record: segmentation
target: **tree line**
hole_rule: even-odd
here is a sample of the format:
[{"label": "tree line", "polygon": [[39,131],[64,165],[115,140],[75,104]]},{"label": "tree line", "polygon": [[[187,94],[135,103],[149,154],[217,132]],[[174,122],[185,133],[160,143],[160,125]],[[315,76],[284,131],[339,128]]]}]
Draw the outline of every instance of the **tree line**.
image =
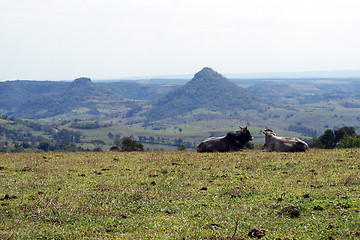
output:
[{"label": "tree line", "polygon": [[360,147],[360,135],[357,135],[355,129],[351,127],[344,126],[339,129],[335,130],[331,129],[327,129],[319,138],[314,138],[313,137],[311,146],[315,148],[319,148],[332,149],[337,147],[342,148],[355,148]]}]

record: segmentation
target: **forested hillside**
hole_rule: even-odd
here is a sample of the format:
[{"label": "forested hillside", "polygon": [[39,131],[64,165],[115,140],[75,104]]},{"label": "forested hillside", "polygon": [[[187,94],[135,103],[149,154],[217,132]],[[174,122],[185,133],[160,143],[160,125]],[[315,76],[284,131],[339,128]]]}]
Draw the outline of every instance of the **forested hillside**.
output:
[{"label": "forested hillside", "polygon": [[113,92],[128,99],[141,100],[153,100],[158,98],[162,96],[172,90],[179,87],[179,85],[171,84],[141,84],[137,82],[133,81],[120,81],[118,82],[97,82],[96,85],[102,88]]}]

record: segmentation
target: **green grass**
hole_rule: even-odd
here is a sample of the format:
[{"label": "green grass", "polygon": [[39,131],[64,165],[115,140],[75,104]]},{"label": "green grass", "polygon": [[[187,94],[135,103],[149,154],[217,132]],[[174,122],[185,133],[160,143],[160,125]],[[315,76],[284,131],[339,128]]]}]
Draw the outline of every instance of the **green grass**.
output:
[{"label": "green grass", "polygon": [[[313,149],[305,153],[266,153],[259,151],[246,151],[230,153],[164,152],[108,153],[41,153],[0,154],[0,239],[185,239],[225,239],[234,235],[236,239],[248,239],[248,232],[254,228],[266,230],[264,239],[288,238],[305,239],[359,239],[360,215],[360,149],[313,150]],[[292,217],[283,209],[288,206],[298,207],[300,213],[299,217]],[[313,210],[319,206],[324,210]],[[6,194],[11,199],[4,199]]]}]

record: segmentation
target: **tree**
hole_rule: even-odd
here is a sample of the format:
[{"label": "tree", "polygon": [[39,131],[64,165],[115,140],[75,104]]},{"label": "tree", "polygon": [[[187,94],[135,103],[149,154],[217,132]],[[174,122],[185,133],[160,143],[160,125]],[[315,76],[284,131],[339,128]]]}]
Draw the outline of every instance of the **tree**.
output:
[{"label": "tree", "polygon": [[144,151],[143,145],[135,140],[134,140],[130,137],[124,137],[120,139],[115,139],[114,143],[119,150],[120,151],[124,152],[125,151],[129,152],[130,151]]},{"label": "tree", "polygon": [[336,146],[335,135],[334,131],[331,129],[327,129],[324,133],[324,134],[319,137],[319,139],[323,146],[328,149],[334,148]]},{"label": "tree", "polygon": [[347,136],[351,136],[356,135],[356,132],[354,128],[352,127],[347,127],[345,126],[337,130],[335,130],[335,142],[338,143],[340,142],[343,137],[347,135]]},{"label": "tree", "polygon": [[42,150],[46,152],[49,151],[50,146],[50,142],[46,140],[43,140],[39,143],[38,148],[38,149]]},{"label": "tree", "polygon": [[109,139],[113,139],[114,137],[114,136],[110,131],[108,134]]},{"label": "tree", "polygon": [[334,131],[331,129],[327,129],[318,139],[314,138],[312,140],[312,147],[319,148],[325,148],[329,149],[337,147],[345,148],[356,147],[360,146],[359,142],[359,138],[360,137],[356,136],[356,132],[354,128],[352,127],[348,127],[344,126],[339,129]]}]

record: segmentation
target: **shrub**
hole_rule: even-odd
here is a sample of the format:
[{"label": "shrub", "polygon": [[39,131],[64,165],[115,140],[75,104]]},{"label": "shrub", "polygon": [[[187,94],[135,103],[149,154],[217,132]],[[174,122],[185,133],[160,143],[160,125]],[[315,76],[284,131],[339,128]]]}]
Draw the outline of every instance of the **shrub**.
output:
[{"label": "shrub", "polygon": [[[124,151],[128,152],[133,151],[144,151],[143,145],[135,140],[134,140],[130,137],[123,137],[123,138],[115,140],[115,144],[116,146],[119,150],[120,151],[124,152]],[[111,149],[115,150],[113,148],[113,147]]]},{"label": "shrub", "polygon": [[46,152],[49,151],[50,146],[50,142],[46,140],[43,140],[39,143],[38,148],[38,149],[42,150]]},{"label": "shrub", "polygon": [[112,151],[120,151],[120,148],[116,146],[111,146],[109,150]]},{"label": "shrub", "polygon": [[179,151],[183,151],[186,150],[186,147],[183,145],[179,145],[181,146],[178,146],[177,150]]},{"label": "shrub", "polygon": [[247,142],[244,147],[244,149],[254,149],[255,147],[254,143],[250,142]]}]

